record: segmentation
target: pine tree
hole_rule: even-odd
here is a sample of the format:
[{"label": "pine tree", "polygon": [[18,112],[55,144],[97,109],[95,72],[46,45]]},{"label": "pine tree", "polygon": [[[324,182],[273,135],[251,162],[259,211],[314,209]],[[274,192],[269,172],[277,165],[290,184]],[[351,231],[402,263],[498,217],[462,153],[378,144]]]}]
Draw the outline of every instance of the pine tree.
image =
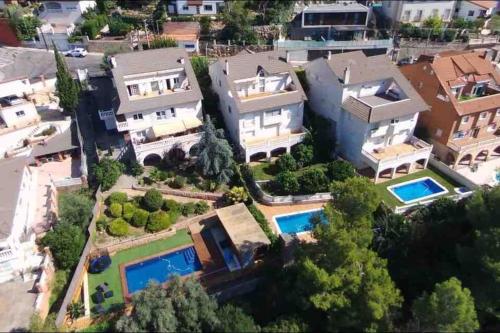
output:
[{"label": "pine tree", "polygon": [[56,64],[57,71],[56,76],[56,88],[57,94],[59,98],[59,106],[66,112],[72,112],[75,110],[78,103],[79,95],[79,91],[78,87],[76,83],[73,79],[67,67],[66,63],[64,59],[59,52],[56,46],[53,45]]}]

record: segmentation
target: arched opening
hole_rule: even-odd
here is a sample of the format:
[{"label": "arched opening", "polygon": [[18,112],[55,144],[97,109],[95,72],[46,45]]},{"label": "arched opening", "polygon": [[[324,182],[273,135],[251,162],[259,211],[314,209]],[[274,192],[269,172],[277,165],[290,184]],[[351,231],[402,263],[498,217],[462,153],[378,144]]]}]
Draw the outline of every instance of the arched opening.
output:
[{"label": "arched opening", "polygon": [[487,150],[482,150],[476,155],[475,160],[476,161],[486,161],[489,154],[489,151]]},{"label": "arched opening", "polygon": [[466,154],[459,160],[458,164],[461,165],[470,165],[473,158],[471,154]]},{"label": "arched opening", "polygon": [[286,148],[277,148],[271,151],[271,156],[273,157],[277,157],[281,155],[286,153]]},{"label": "arched opening", "polygon": [[452,166],[455,164],[456,159],[454,154],[450,153],[449,152],[446,156],[446,157],[445,161],[447,165]]},{"label": "arched opening", "polygon": [[410,168],[411,164],[410,163],[406,163],[401,165],[396,168],[396,173],[403,173],[408,174],[410,172]]},{"label": "arched opening", "polygon": [[250,156],[250,161],[253,162],[264,161],[268,158],[267,157],[265,152],[259,152]]},{"label": "arched opening", "polygon": [[393,168],[390,168],[383,170],[379,172],[379,178],[382,178],[391,179],[393,170]]},{"label": "arched opening", "polygon": [[415,164],[415,169],[424,169],[426,164],[426,159],[419,159],[421,160],[417,160]]},{"label": "arched opening", "polygon": [[155,166],[161,163],[162,159],[160,155],[156,154],[153,153],[146,156],[143,161],[144,166]]},{"label": "arched opening", "polygon": [[186,155],[185,151],[178,147],[173,147],[175,148],[170,149],[167,154],[167,157],[170,162],[181,162],[185,160],[186,156]]},{"label": "arched opening", "polygon": [[500,155],[500,146],[498,146],[492,151],[491,155],[497,157],[499,157]]}]

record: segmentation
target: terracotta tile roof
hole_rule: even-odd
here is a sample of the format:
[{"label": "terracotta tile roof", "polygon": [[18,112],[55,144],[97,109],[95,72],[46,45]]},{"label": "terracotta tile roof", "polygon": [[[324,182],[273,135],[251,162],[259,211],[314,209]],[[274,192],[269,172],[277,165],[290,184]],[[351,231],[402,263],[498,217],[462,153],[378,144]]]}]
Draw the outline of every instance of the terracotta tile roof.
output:
[{"label": "terracotta tile roof", "polygon": [[493,8],[497,7],[497,1],[479,0],[468,0],[468,2],[475,5],[485,9]]},{"label": "terracotta tile roof", "polygon": [[200,30],[200,24],[197,22],[165,22],[163,25],[163,35],[167,36],[167,37],[175,39],[177,41],[188,41],[195,40],[199,38]]}]

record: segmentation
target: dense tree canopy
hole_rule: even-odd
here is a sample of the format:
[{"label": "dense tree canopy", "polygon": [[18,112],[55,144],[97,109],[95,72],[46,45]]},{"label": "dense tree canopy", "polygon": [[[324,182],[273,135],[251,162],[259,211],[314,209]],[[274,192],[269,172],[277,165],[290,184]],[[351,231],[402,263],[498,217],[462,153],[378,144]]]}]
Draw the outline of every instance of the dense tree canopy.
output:
[{"label": "dense tree canopy", "polygon": [[125,169],[125,165],[118,161],[108,158],[103,158],[98,164],[94,165],[93,171],[97,181],[101,186],[101,190],[105,191],[109,190],[116,182]]},{"label": "dense tree canopy", "polygon": [[59,105],[64,111],[69,112],[73,112],[76,108],[78,104],[79,96],[79,89],[77,84],[73,78],[67,67],[66,63],[64,59],[54,44],[53,46],[57,70],[56,75],[56,87],[57,95],[59,99]]},{"label": "dense tree canopy", "polygon": [[92,216],[92,212],[93,202],[87,195],[80,193],[74,193],[70,192],[68,193],[64,193],[59,196],[58,208],[60,221],[65,223],[72,224],[78,226],[83,229],[86,228]]},{"label": "dense tree canopy", "polygon": [[241,308],[228,304],[223,306],[217,311],[217,315],[219,319],[219,323],[216,328],[217,332],[225,333],[240,332],[259,332],[259,326],[254,322],[253,318],[245,313]]},{"label": "dense tree canopy", "polygon": [[66,223],[58,223],[55,227],[44,236],[41,241],[42,245],[49,247],[53,256],[57,268],[62,269],[71,269],[78,263],[83,246],[85,242],[85,238],[84,234],[79,226],[73,225]]}]

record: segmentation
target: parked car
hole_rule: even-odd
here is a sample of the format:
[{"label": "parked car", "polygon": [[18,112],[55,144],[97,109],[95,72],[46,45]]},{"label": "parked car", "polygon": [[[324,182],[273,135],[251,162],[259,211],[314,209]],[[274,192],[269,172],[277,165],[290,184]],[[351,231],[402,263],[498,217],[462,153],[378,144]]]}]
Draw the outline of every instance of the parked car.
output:
[{"label": "parked car", "polygon": [[7,96],[0,98],[0,101],[5,104],[11,106],[21,104],[25,101],[23,99],[15,95],[10,95],[8,96]]},{"label": "parked car", "polygon": [[64,53],[65,56],[74,57],[85,57],[88,53],[85,49],[81,48],[76,48],[74,49],[73,49]]}]

